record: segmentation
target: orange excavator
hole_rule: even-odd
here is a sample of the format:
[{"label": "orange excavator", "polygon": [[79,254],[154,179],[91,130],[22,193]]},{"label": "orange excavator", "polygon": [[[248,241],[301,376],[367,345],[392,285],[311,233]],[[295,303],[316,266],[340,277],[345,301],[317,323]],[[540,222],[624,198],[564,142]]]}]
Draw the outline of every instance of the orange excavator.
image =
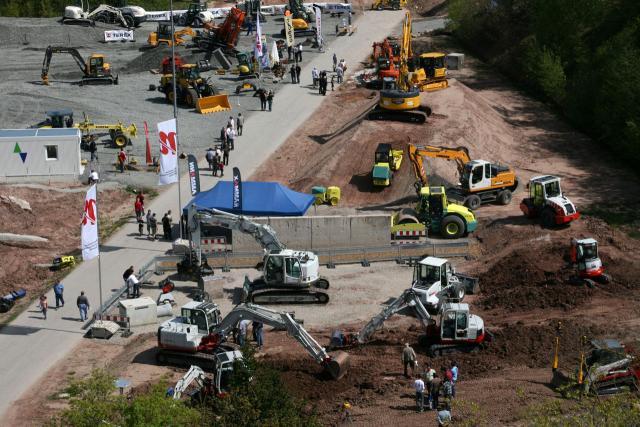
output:
[{"label": "orange excavator", "polygon": [[199,49],[211,51],[220,48],[227,50],[234,51],[237,43],[239,34],[241,32],[243,23],[246,15],[244,11],[236,7],[232,7],[229,12],[224,22],[219,27],[212,24],[205,25],[204,30],[200,32],[197,36],[193,38],[194,43]]},{"label": "orange excavator", "polygon": [[512,168],[483,160],[471,160],[467,147],[454,148],[431,146],[416,146],[410,143],[407,148],[409,158],[413,166],[414,172],[417,179],[416,189],[429,186],[427,175],[424,168],[423,157],[442,158],[455,161],[457,166],[460,182],[456,187],[446,190],[451,199],[460,199],[464,205],[471,209],[477,209],[482,203],[497,202],[503,205],[511,203],[512,195],[518,185],[518,180]]},{"label": "orange excavator", "polygon": [[397,65],[399,58],[394,55],[393,49],[387,38],[382,42],[373,42],[373,61],[378,71],[378,78],[381,82],[386,77],[397,79],[399,75],[399,70]]}]

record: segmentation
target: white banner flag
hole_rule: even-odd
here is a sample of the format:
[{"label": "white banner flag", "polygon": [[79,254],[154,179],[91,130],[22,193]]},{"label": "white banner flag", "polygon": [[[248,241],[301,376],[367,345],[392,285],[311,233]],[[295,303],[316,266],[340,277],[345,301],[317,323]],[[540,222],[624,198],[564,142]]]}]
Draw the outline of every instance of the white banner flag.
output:
[{"label": "white banner flag", "polygon": [[316,28],[317,40],[318,44],[321,45],[323,44],[322,31],[322,9],[319,7],[314,7],[315,19]]},{"label": "white banner flag", "polygon": [[81,236],[82,256],[85,261],[91,260],[99,255],[98,230],[98,218],[96,198],[96,185],[94,184],[88,190],[85,198],[84,209],[81,226]]},{"label": "white banner flag", "polygon": [[259,17],[260,13],[256,14],[257,21],[256,30],[255,51],[255,57],[258,58],[262,57],[263,53],[263,48],[261,30],[260,21]]},{"label": "white banner flag", "polygon": [[177,154],[177,147],[176,120],[172,119],[167,121],[161,122],[157,124],[160,146],[160,168],[159,185],[164,185],[174,183],[178,181],[178,174],[177,169],[178,165]]}]

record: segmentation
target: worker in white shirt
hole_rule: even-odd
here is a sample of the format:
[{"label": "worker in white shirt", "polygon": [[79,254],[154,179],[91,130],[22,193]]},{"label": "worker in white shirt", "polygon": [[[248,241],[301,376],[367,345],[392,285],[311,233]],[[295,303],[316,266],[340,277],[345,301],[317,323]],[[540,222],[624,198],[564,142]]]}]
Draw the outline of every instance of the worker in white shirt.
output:
[{"label": "worker in white shirt", "polygon": [[126,283],[130,286],[128,287],[133,289],[133,293],[132,297],[135,298],[139,298],[140,296],[140,286],[139,281],[136,277],[135,274],[132,273],[128,278]]},{"label": "worker in white shirt", "polygon": [[99,179],[99,175],[98,174],[95,170],[91,170],[89,177],[89,182],[90,186],[92,184],[98,183]]},{"label": "worker in white shirt", "polygon": [[416,376],[414,383],[415,392],[416,398],[416,408],[417,412],[423,412],[424,408],[424,397],[425,385],[423,381],[420,376]]}]

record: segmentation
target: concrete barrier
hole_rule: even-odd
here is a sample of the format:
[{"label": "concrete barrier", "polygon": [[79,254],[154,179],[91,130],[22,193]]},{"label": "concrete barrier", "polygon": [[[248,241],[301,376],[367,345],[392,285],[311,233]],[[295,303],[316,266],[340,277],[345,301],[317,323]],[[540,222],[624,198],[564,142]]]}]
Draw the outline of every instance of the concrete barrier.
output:
[{"label": "concrete barrier", "polygon": [[[290,248],[312,250],[324,250],[340,248],[362,248],[388,245],[390,241],[390,221],[388,215],[362,215],[360,216],[320,216],[298,217],[279,217],[259,218],[251,219],[257,222],[270,225],[274,229],[282,243]],[[231,247],[233,252],[254,252],[262,250],[252,236],[233,230],[231,237]]]}]

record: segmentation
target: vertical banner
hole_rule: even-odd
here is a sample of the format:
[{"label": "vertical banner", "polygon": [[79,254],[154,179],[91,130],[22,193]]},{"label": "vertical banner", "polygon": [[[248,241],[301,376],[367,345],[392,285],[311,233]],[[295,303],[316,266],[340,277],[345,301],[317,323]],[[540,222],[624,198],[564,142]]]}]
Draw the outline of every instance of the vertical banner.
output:
[{"label": "vertical banner", "polygon": [[176,119],[171,119],[157,124],[160,146],[160,175],[158,185],[165,185],[177,182],[178,178],[177,167],[178,167],[177,152],[177,144],[176,123]]},{"label": "vertical banner", "polygon": [[190,183],[191,195],[194,196],[200,192],[199,170],[196,157],[192,154],[189,154],[187,159]]},{"label": "vertical banner", "polygon": [[233,196],[232,205],[232,210],[242,211],[242,188],[241,175],[239,170],[236,166],[233,169],[233,185],[232,198]]},{"label": "vertical banner", "polygon": [[96,198],[97,194],[96,185],[94,184],[89,189],[86,194],[84,206],[84,211],[81,224],[81,243],[83,260],[87,261],[96,257],[99,256],[98,229],[98,224],[97,205]]},{"label": "vertical banner", "polygon": [[149,138],[149,133],[148,126],[146,121],[144,121],[144,129],[146,141],[146,164],[150,166],[153,162],[151,152],[151,146]]},{"label": "vertical banner", "polygon": [[284,17],[284,26],[285,30],[286,42],[287,47],[291,47],[294,45],[295,39],[295,34],[293,25],[292,20],[292,15],[288,15]]},{"label": "vertical banner", "polygon": [[258,58],[262,57],[263,53],[262,37],[261,33],[260,20],[259,13],[255,15],[257,20],[256,23],[256,31],[255,50],[254,54],[256,58]]},{"label": "vertical banner", "polygon": [[322,33],[322,10],[319,6],[314,6],[315,21],[317,42],[319,46],[322,46],[323,42]]}]

